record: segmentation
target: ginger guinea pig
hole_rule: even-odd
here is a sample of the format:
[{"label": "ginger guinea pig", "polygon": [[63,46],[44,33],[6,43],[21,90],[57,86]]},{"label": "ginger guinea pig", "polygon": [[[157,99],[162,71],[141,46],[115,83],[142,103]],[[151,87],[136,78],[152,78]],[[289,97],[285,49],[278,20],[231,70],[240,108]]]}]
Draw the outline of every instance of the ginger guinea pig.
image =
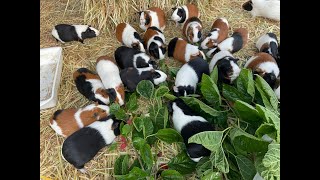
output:
[{"label": "ginger guinea pig", "polygon": [[126,23],[121,23],[117,25],[116,30],[116,36],[117,40],[125,45],[125,46],[137,49],[143,52],[145,52],[145,48],[144,48],[142,40],[140,36],[137,32],[130,24]]},{"label": "ginger guinea pig", "polygon": [[157,7],[151,7],[146,10],[138,12],[139,13],[140,21],[139,27],[143,30],[146,31],[148,27],[150,27],[154,26],[161,30],[162,31],[164,30],[166,25],[166,21],[165,14],[163,10]]},{"label": "ginger guinea pig", "polygon": [[165,38],[161,30],[154,26],[148,28],[143,37],[144,44],[149,54],[156,59],[160,59],[160,60],[165,58],[166,48],[165,42]]},{"label": "ginger guinea pig", "polygon": [[224,18],[217,18],[212,25],[210,32],[207,36],[201,43],[201,48],[204,49],[210,49],[216,47],[217,45],[228,37],[229,26],[228,21]]},{"label": "ginger guinea pig", "polygon": [[84,39],[96,37],[99,35],[99,31],[96,29],[88,25],[77,25],[61,24],[57,24],[52,31],[52,34],[55,39],[63,43],[73,41],[80,41],[82,44],[84,40]]},{"label": "ginger guinea pig", "polygon": [[195,17],[199,18],[200,17],[200,13],[196,5],[192,4],[188,4],[186,5],[180,6],[172,8],[173,12],[171,16],[171,20],[175,21],[177,25],[180,24],[184,24],[188,18]]},{"label": "ginger guinea pig", "polygon": [[183,34],[186,38],[189,43],[196,43],[200,41],[202,36],[202,32],[201,34],[202,28],[202,23],[198,17],[192,17],[186,20],[188,21],[185,22],[182,30]]}]

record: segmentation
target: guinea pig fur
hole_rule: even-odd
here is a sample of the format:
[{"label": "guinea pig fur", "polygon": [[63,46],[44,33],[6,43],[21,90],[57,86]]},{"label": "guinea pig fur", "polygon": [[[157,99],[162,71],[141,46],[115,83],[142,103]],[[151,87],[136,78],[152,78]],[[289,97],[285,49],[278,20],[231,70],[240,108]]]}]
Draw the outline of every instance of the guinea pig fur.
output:
[{"label": "guinea pig fur", "polygon": [[62,145],[62,157],[68,162],[83,173],[86,173],[86,169],[84,167],[85,163],[89,162],[98,152],[100,150],[104,147],[111,144],[120,133],[119,125],[120,127],[120,121],[109,116],[101,119],[91,124],[90,125],[79,130],[74,133],[67,138],[65,140]]},{"label": "guinea pig fur", "polygon": [[228,37],[229,26],[228,21],[224,18],[217,18],[212,25],[210,32],[207,36],[201,43],[201,48],[203,49],[207,49],[216,47],[217,45]]},{"label": "guinea pig fur", "polygon": [[135,90],[138,83],[143,80],[149,80],[156,85],[157,85],[165,81],[167,77],[167,75],[163,72],[159,70],[156,70],[151,67],[141,68],[136,68],[130,67],[120,71],[120,76],[125,86],[130,91],[128,92],[132,92]]},{"label": "guinea pig fur", "polygon": [[145,48],[144,48],[142,40],[140,36],[137,32],[130,24],[126,23],[121,23],[117,25],[116,30],[116,36],[117,40],[125,45],[125,46],[137,49],[143,52],[145,52]]},{"label": "guinea pig fur", "polygon": [[130,67],[140,68],[147,67],[151,67],[156,68],[157,66],[156,62],[147,55],[147,54],[136,49],[130,48],[125,46],[121,46],[117,48],[114,54],[115,58],[116,61],[120,69],[122,69]]},{"label": "guinea pig fur", "polygon": [[259,38],[256,43],[256,46],[260,52],[265,52],[271,55],[276,59],[278,58],[278,41],[276,35],[273,33],[267,33],[259,37]]},{"label": "guinea pig fur", "polygon": [[77,25],[61,24],[57,24],[52,31],[52,34],[55,39],[63,43],[73,41],[80,41],[82,44],[84,40],[84,39],[96,37],[99,35],[99,31],[89,25]]},{"label": "guinea pig fur", "polygon": [[54,112],[54,113],[50,119],[50,125],[53,130],[58,134],[64,137],[68,137],[69,136],[73,133],[82,128],[89,125],[94,122],[100,119],[109,115],[109,107],[105,105],[104,105],[91,104],[87,106],[79,109],[71,108],[62,110],[58,110]]},{"label": "guinea pig fur", "polygon": [[146,9],[148,10],[138,12],[140,17],[140,22],[139,26],[142,30],[146,31],[148,27],[154,26],[161,30],[162,31],[164,30],[166,25],[166,21],[165,14],[163,10],[157,7],[152,7],[150,8]]},{"label": "guinea pig fur", "polygon": [[187,42],[181,38],[175,37],[169,42],[168,47],[168,57],[172,57],[176,60],[180,61],[182,63],[186,63],[198,57],[200,57],[204,59],[206,59],[204,53],[200,50],[197,48],[199,47],[188,43]]},{"label": "guinea pig fur", "polygon": [[209,75],[209,67],[208,62],[201,58],[202,57],[198,57],[193,60],[183,65],[177,73],[175,80],[175,85],[173,88],[174,94],[177,96],[186,96],[190,94],[194,94],[196,90],[197,83],[201,82],[202,74],[206,74]]},{"label": "guinea pig fur", "polygon": [[207,149],[203,146],[200,144],[192,143],[188,143],[188,139],[192,136],[198,133],[206,131],[213,131],[215,130],[213,126],[205,119],[194,112],[188,105],[184,103],[184,101],[179,98],[178,98],[173,101],[171,101],[168,105],[168,109],[170,113],[171,115],[172,113],[172,119],[174,128],[180,133],[183,138],[184,142],[186,146],[187,152],[187,153],[192,161],[196,162],[200,162],[198,161],[204,156],[209,156],[211,153],[211,151]]},{"label": "guinea pig fur", "polygon": [[257,74],[261,76],[270,86],[273,90],[275,87],[276,81],[279,76],[280,72],[279,68],[275,60],[270,54],[263,52],[259,52],[248,60],[244,66],[244,67],[252,70],[253,72],[253,74]]},{"label": "guinea pig fur", "polygon": [[233,57],[233,55],[228,51],[221,51],[216,54],[215,54],[210,62],[209,67],[210,73],[212,72],[215,66],[217,66],[218,70],[218,78],[219,82],[222,82],[227,84],[231,84],[239,75],[241,70],[240,69],[237,63],[237,62],[239,59]]},{"label": "guinea pig fur", "polygon": [[202,23],[198,17],[192,17],[188,19],[187,20],[184,24],[183,29],[183,34],[186,38],[189,43],[196,43],[200,41],[202,36],[202,32],[201,34],[202,28]]},{"label": "guinea pig fur", "polygon": [[280,0],[252,0],[245,2],[242,6],[243,9],[250,12],[253,17],[261,16],[267,18],[272,19],[278,21],[280,21]]},{"label": "guinea pig fur", "polygon": [[150,27],[149,27],[145,33],[143,38],[144,44],[149,54],[156,59],[163,59],[165,58],[166,48],[165,42],[165,38],[161,30],[154,26]]},{"label": "guinea pig fur", "polygon": [[200,13],[196,5],[192,4],[189,4],[185,5],[172,8],[173,12],[170,18],[178,24],[182,24],[186,22],[186,20],[192,17],[200,17]]},{"label": "guinea pig fur", "polygon": [[108,105],[110,102],[114,102],[116,98],[116,94],[115,89],[111,88],[109,89],[105,89],[103,85],[99,76],[95,73],[86,68],[81,68],[79,69],[73,73],[73,78],[77,88],[80,93],[90,100],[97,102],[100,104]]},{"label": "guinea pig fur", "polygon": [[125,102],[125,96],[124,87],[120,77],[120,74],[119,69],[114,59],[110,57],[106,56],[102,56],[97,59],[96,66],[96,70],[103,84],[106,89],[114,88],[116,92],[116,98],[115,102],[117,102],[121,107]]}]

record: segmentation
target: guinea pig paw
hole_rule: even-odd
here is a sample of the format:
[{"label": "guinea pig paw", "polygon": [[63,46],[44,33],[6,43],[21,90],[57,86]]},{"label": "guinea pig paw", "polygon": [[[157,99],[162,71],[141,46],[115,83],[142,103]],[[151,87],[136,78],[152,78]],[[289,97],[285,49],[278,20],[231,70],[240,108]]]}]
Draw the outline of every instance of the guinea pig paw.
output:
[{"label": "guinea pig paw", "polygon": [[84,168],[78,170],[80,171],[80,172],[84,174],[88,174],[87,170]]}]

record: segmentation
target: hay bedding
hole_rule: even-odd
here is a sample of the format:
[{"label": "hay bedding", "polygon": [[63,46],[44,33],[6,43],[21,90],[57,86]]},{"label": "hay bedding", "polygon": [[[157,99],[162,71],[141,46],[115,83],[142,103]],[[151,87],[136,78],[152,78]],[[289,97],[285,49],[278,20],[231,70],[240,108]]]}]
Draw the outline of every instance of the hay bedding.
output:
[{"label": "hay bedding", "polygon": [[[142,34],[142,30],[138,26],[138,17],[135,12],[148,7],[148,1],[142,1],[136,2],[135,0],[119,1],[85,0],[81,1],[71,0],[40,0],[40,48],[56,46],[63,46],[63,64],[61,84],[59,90],[57,107],[40,111],[40,177],[48,177],[52,179],[112,179],[114,161],[121,154],[130,154],[134,155],[133,147],[129,144],[125,152],[120,152],[116,150],[110,151],[106,148],[102,149],[95,157],[95,158],[86,164],[89,174],[85,175],[80,173],[71,165],[62,159],[60,154],[61,148],[64,138],[57,135],[49,126],[49,118],[55,110],[74,107],[79,108],[91,103],[78,92],[72,79],[72,73],[77,69],[81,67],[86,67],[95,71],[95,61],[99,56],[108,54],[113,56],[115,49],[121,45],[115,38],[115,26],[121,22],[129,22],[136,30]],[[253,19],[250,14],[241,9],[241,5],[247,0],[205,0],[201,1],[191,1],[196,3],[200,11],[204,29],[202,34],[206,34],[212,23],[217,17],[225,17],[228,21],[231,28],[228,34],[231,34],[234,28],[243,27],[247,28],[249,32],[249,40],[247,45],[241,50],[233,55],[240,58],[239,65],[241,68],[247,59],[249,58],[256,52],[255,43],[258,37],[267,32],[272,32],[276,34],[280,43],[280,23],[263,18],[257,18]],[[73,42],[64,44],[58,43],[51,35],[51,31],[54,26],[59,23],[80,24],[90,24],[94,27],[98,28],[101,32],[99,37],[85,40],[85,45],[78,42]],[[161,150],[163,157],[159,158],[158,163],[167,162],[179,152],[175,144],[171,145],[160,142],[156,144],[157,148]],[[151,1],[150,6],[157,6],[162,8],[165,12],[168,19],[171,15],[171,8],[176,5],[185,4],[190,1],[180,1],[160,0],[158,1]],[[176,27],[175,23],[168,20],[164,32],[167,43],[174,37],[182,37],[181,30]],[[145,113],[148,106],[144,100],[138,100],[139,109],[137,113]],[[171,58],[166,57],[165,62],[169,67],[181,67],[181,63],[176,62]],[[187,179],[194,179],[195,175],[190,175]]]}]

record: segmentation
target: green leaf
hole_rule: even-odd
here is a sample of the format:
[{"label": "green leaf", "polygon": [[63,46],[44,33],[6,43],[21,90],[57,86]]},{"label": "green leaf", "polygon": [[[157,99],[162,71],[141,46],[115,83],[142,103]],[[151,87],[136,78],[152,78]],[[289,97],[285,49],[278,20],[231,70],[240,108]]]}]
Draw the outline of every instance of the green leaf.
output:
[{"label": "green leaf", "polygon": [[168,118],[168,111],[165,105],[163,108],[156,104],[152,104],[149,109],[150,117],[149,117],[152,121],[154,125],[154,131],[156,132],[160,129],[161,129],[165,128]]},{"label": "green leaf", "polygon": [[116,103],[114,103],[109,106],[110,110],[110,114],[114,114],[118,112],[117,111],[120,109],[120,105]]},{"label": "green leaf", "polygon": [[144,116],[143,121],[144,126],[143,124],[143,130],[144,138],[145,138],[153,133],[154,127],[152,122],[150,118],[149,117],[145,117]]},{"label": "green leaf", "polygon": [[167,93],[163,96],[166,98],[171,101],[175,100],[177,97],[169,93]]},{"label": "green leaf", "polygon": [[139,82],[136,88],[136,91],[143,97],[147,99],[150,99],[152,96],[154,90],[154,86],[152,82],[148,80],[143,80]]},{"label": "green leaf", "polygon": [[260,76],[256,76],[256,81],[255,79],[256,85],[257,86],[266,94],[269,101],[271,105],[275,111],[278,111],[278,104],[279,102],[274,91],[273,90],[265,80]]},{"label": "green leaf", "polygon": [[128,174],[129,170],[128,168],[129,160],[129,156],[127,155],[122,155],[120,156],[119,156],[115,162],[114,169],[114,174],[117,175],[123,175]]},{"label": "green leaf", "polygon": [[136,130],[139,132],[143,129],[144,125],[143,118],[139,117],[137,117],[133,119],[133,124]]},{"label": "green leaf", "polygon": [[275,133],[276,131],[275,126],[273,124],[267,123],[263,123],[265,124],[261,124],[259,128],[256,130],[255,134],[259,137],[261,138],[263,135],[268,134]]},{"label": "green leaf", "polygon": [[222,146],[219,146],[216,150],[216,151],[211,152],[210,159],[212,163],[212,165],[220,171],[224,173],[228,173],[229,171],[229,164],[226,157],[223,149]]},{"label": "green leaf", "polygon": [[203,131],[205,132],[201,132],[194,135],[189,138],[188,143],[195,143],[203,145],[206,148],[211,151],[216,151],[221,145],[221,143],[223,135],[223,131]]},{"label": "green leaf", "polygon": [[191,174],[195,169],[197,163],[196,163],[190,159],[190,158],[185,151],[181,151],[177,156],[171,159],[168,163],[168,167],[177,171],[182,174]]},{"label": "green leaf", "polygon": [[216,65],[210,75],[211,78],[216,85],[218,82],[218,69]]},{"label": "green leaf", "polygon": [[153,164],[153,158],[151,150],[151,146],[150,148],[149,144],[145,143],[140,147],[139,153],[140,151],[140,155],[143,161],[147,166],[149,168],[151,168]]},{"label": "green leaf", "polygon": [[129,169],[130,172],[134,167],[142,168],[141,167],[141,166],[138,159],[136,158],[131,165]]},{"label": "green leaf", "polygon": [[133,112],[138,109],[138,107],[136,94],[135,92],[131,94],[129,100],[126,104],[127,110],[131,112]]},{"label": "green leaf", "polygon": [[201,115],[201,112],[214,117],[216,116],[220,116],[218,115],[222,114],[218,111],[212,108],[201,101],[193,97],[181,97],[186,104],[190,107],[197,112],[199,112]]},{"label": "green leaf", "polygon": [[250,103],[252,98],[248,96],[246,96],[237,89],[234,87],[227,84],[223,84],[222,93],[225,98],[229,101],[231,102],[235,102],[236,100],[240,100],[245,102]]},{"label": "green leaf", "polygon": [[124,120],[128,118],[128,117],[125,111],[123,110],[125,109],[120,109],[115,113],[115,117],[120,120]]},{"label": "green leaf", "polygon": [[262,122],[262,118],[261,118],[259,113],[254,107],[247,103],[239,100],[235,101],[234,107],[233,107],[239,115],[242,120],[249,123],[250,124],[257,125],[257,126],[261,124]]},{"label": "green leaf", "polygon": [[157,89],[156,89],[155,93],[155,97],[162,97],[167,93],[169,92],[169,88],[166,86],[161,86]]},{"label": "green leaf", "polygon": [[175,130],[171,128],[167,128],[165,129],[161,129],[156,133],[156,137],[163,141],[164,141],[170,144],[174,142],[183,142],[183,139],[181,135]]},{"label": "green leaf", "polygon": [[140,137],[137,137],[133,138],[133,142],[132,140],[133,145],[136,150],[140,150],[140,148],[144,145],[142,144],[146,144],[146,140]]},{"label": "green leaf", "polygon": [[256,173],[256,170],[254,165],[252,161],[246,157],[242,155],[237,155],[236,158],[237,163],[240,170],[240,172],[244,180],[252,180],[254,177]]},{"label": "green leaf", "polygon": [[[274,110],[269,101],[266,94],[265,93],[261,88],[261,87],[258,86],[256,82],[255,84],[256,88],[257,89],[259,93],[257,93],[261,96],[257,96],[260,98],[261,98],[262,102],[262,106],[263,104],[266,108],[271,110],[275,112],[277,110]],[[259,100],[257,97],[257,102]],[[260,104],[259,102],[258,104]]]},{"label": "green leaf", "polygon": [[222,176],[223,175],[219,172],[215,170],[211,170],[211,168],[205,175],[201,177],[201,180],[219,180],[223,179]]},{"label": "green leaf", "polygon": [[269,144],[267,153],[265,155],[262,161],[263,164],[266,169],[265,171],[262,171],[261,176],[265,179],[280,179],[280,144]]},{"label": "green leaf", "polygon": [[205,171],[213,169],[212,168],[212,164],[209,158],[210,157],[203,157],[203,159],[202,157],[198,163],[197,162],[196,168],[196,172],[199,177],[201,177],[204,173]]},{"label": "green leaf", "polygon": [[108,146],[108,151],[110,152],[116,149],[117,149],[118,145],[118,143],[117,142],[113,142],[112,144]]},{"label": "green leaf", "polygon": [[121,134],[125,136],[126,136],[131,132],[132,128],[130,125],[126,124],[122,127],[121,132]]},{"label": "green leaf", "polygon": [[280,142],[280,119],[278,115],[266,108],[262,106],[258,105],[256,105],[256,107],[261,116],[262,116],[267,123],[271,123],[275,125],[274,126],[277,132],[277,142],[281,143]]},{"label": "green leaf", "polygon": [[175,170],[166,170],[161,173],[161,178],[162,176],[163,180],[182,180],[184,179],[182,175],[178,172]]},{"label": "green leaf", "polygon": [[254,97],[255,93],[255,90],[253,76],[251,70],[246,69],[242,68],[240,73],[236,81],[237,85],[237,88],[244,94],[248,94],[252,97]]},{"label": "green leaf", "polygon": [[149,175],[146,172],[137,167],[135,167],[128,173],[130,174],[122,175],[115,175],[113,176],[120,180],[139,180],[144,179]]},{"label": "green leaf", "polygon": [[170,76],[172,77],[176,77],[177,73],[178,72],[180,68],[176,67],[169,67]]},{"label": "green leaf", "polygon": [[218,108],[221,104],[221,99],[219,91],[217,86],[214,82],[208,75],[204,74],[203,73],[201,83],[201,87],[200,89],[202,94],[206,100],[211,106],[212,104],[214,108]]}]

